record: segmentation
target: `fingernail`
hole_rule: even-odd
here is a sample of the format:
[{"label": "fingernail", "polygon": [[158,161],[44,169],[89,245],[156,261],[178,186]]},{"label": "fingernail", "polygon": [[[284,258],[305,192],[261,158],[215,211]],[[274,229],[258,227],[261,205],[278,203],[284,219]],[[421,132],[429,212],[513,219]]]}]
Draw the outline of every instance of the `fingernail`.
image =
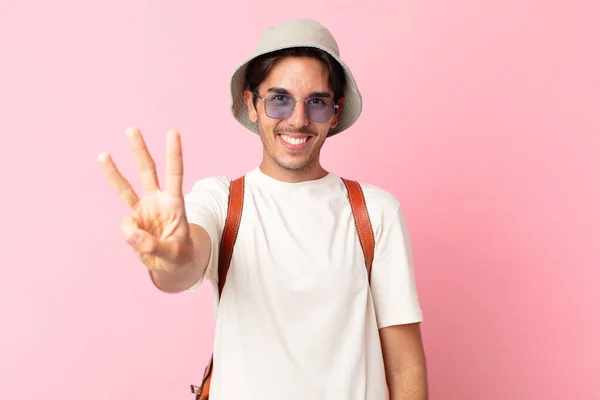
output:
[{"label": "fingernail", "polygon": [[141,235],[137,232],[136,232],[129,236],[128,241],[131,245],[138,245],[141,241]]},{"label": "fingernail", "polygon": [[97,155],[97,161],[103,163],[105,163],[108,159],[108,154],[106,152],[102,152]]},{"label": "fingernail", "polygon": [[126,129],[126,136],[130,139],[136,138],[135,137],[137,133],[137,129],[135,127],[131,127]]}]

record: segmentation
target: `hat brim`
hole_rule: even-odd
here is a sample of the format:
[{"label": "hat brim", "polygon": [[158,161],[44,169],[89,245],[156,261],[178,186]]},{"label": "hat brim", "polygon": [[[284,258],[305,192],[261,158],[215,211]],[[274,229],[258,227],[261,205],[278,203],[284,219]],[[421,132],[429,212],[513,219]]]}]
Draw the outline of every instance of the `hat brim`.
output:
[{"label": "hat brim", "polygon": [[254,59],[262,55],[285,49],[297,47],[310,47],[319,49],[324,51],[331,55],[342,67],[345,73],[347,83],[345,92],[343,106],[339,118],[337,126],[328,132],[328,137],[334,136],[347,129],[356,122],[362,111],[362,97],[356,83],[354,77],[349,68],[338,56],[327,49],[313,44],[297,44],[292,46],[284,46],[257,53],[243,62],[237,67],[232,75],[230,84],[231,104],[231,111],[236,120],[250,131],[258,134],[258,128],[256,124],[249,119],[247,107],[245,103],[243,94],[245,87],[245,75],[248,64]]}]

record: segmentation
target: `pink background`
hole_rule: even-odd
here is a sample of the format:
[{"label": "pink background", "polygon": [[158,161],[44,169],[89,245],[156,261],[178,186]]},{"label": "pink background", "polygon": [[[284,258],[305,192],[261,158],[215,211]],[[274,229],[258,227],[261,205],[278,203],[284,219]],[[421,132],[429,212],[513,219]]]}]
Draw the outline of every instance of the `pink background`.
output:
[{"label": "pink background", "polygon": [[123,240],[119,224],[128,211],[109,186],[95,162],[96,153],[108,150],[138,189],[136,169],[124,135],[126,126],[140,126],[163,171],[165,131],[174,127],[183,134],[187,192],[195,180],[212,174],[238,175],[257,165],[262,150],[257,137],[241,128],[229,114],[228,78],[235,65],[251,52],[261,29],[290,18],[311,16],[325,23],[339,39],[342,55],[353,69],[365,99],[364,114],[352,130],[331,140],[324,151],[324,165],[337,173],[383,186],[401,198],[412,237],[420,293],[427,320],[422,327],[429,363],[432,400],[591,400],[600,398],[600,179],[600,53],[599,2],[506,0],[435,2],[379,1],[350,6],[348,1],[272,2],[221,1],[217,2],[118,0],[95,2],[58,0],[53,2],[7,1],[0,4],[0,118],[2,153],[2,278],[0,282],[0,399],[48,399],[191,399],[187,384],[198,381],[211,349],[213,321],[208,287],[194,294],[166,295],[155,289]]}]

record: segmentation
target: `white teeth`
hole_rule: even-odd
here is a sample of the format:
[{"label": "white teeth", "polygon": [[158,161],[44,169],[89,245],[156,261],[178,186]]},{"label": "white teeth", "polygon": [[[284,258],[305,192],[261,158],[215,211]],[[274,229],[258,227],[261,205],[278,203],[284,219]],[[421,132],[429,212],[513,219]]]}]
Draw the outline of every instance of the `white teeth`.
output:
[{"label": "white teeth", "polygon": [[281,138],[286,142],[293,145],[297,145],[304,144],[308,139],[308,137],[298,138],[293,138],[289,136],[285,135],[281,135]]}]

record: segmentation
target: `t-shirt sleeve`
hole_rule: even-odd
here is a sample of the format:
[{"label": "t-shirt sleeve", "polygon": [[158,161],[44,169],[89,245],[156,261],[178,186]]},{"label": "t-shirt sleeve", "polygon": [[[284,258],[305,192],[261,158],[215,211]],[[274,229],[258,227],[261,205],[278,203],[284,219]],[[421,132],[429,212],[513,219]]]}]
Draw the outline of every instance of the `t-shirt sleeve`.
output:
[{"label": "t-shirt sleeve", "polygon": [[373,216],[375,240],[375,249],[371,275],[371,290],[379,329],[389,326],[412,323],[422,322],[423,315],[418,296],[413,265],[410,240],[403,213],[397,200],[391,194],[385,193],[381,198],[384,204],[378,204]]},{"label": "t-shirt sleeve", "polygon": [[219,247],[227,211],[230,179],[227,177],[211,177],[197,181],[193,186],[191,190],[184,198],[187,218],[189,223],[198,225],[204,228],[210,237],[211,241],[211,254],[207,268],[203,277],[187,291],[193,291],[199,288],[206,278],[214,284],[216,284],[218,277],[218,259]]}]

